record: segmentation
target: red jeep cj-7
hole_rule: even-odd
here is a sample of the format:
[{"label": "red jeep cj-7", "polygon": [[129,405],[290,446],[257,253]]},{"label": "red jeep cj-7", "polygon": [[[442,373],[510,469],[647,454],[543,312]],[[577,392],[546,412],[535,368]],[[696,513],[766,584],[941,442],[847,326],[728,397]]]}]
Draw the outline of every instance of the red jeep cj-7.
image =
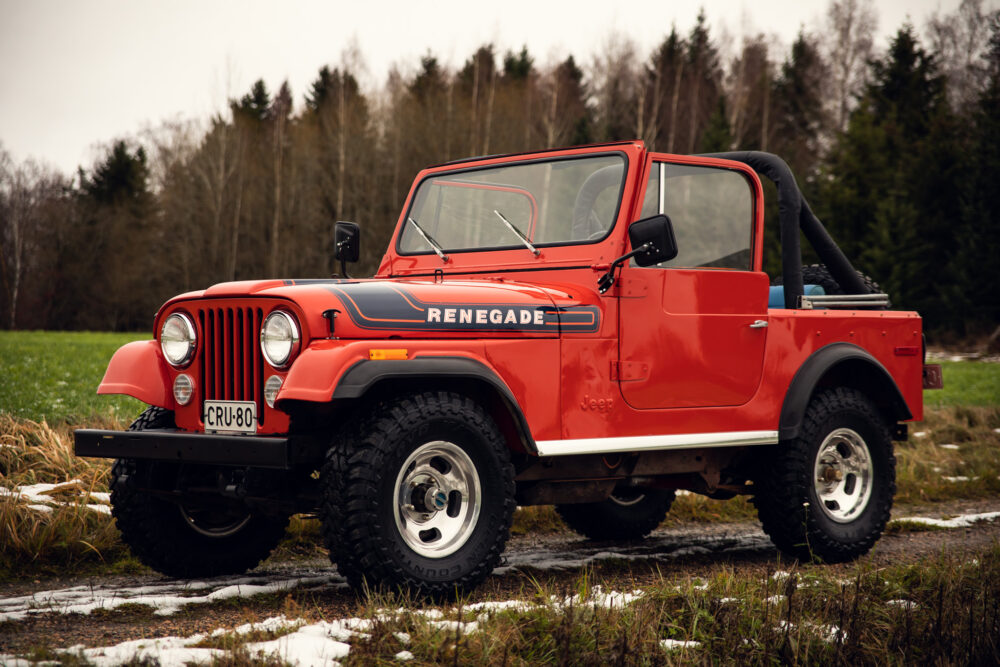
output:
[{"label": "red jeep cj-7", "polygon": [[[895,487],[893,440],[906,438],[905,421],[922,419],[923,353],[921,320],[916,313],[892,311],[872,281],[857,273],[806,205],[784,161],[763,152],[684,156],[648,152],[641,143],[631,142],[462,161],[424,170],[417,176],[377,275],[371,279],[273,280],[226,283],[171,299],[155,316],[156,340],[130,343],[115,353],[98,392],[131,395],[151,405],[127,431],[77,430],[76,454],[116,458],[111,481],[113,513],[125,541],[142,561],[169,576],[192,577],[245,571],[269,555],[293,513],[317,514],[331,558],[353,586],[404,586],[429,595],[445,595],[479,584],[500,561],[516,505],[554,504],[571,528],[593,539],[642,539],[662,521],[678,488],[721,499],[751,494],[766,532],[786,554],[832,562],[853,559],[869,551],[887,523]],[[758,173],[776,182],[780,206],[783,285],[772,286],[762,269],[763,195]],[[336,224],[336,256],[344,263],[358,258],[358,226]],[[824,263],[802,267],[800,230]],[[928,385],[940,378],[927,366]]]}]

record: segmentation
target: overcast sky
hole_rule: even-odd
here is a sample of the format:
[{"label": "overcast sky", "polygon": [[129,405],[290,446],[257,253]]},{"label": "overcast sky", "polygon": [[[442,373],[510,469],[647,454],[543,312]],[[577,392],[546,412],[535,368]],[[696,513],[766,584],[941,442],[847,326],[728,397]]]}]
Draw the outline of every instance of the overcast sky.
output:
[{"label": "overcast sky", "polygon": [[[162,0],[0,0],[0,143],[18,162],[31,156],[69,173],[79,165],[90,167],[104,144],[169,120],[203,118],[225,108],[226,98],[243,95],[257,78],[263,78],[272,92],[287,78],[297,107],[322,64],[338,64],[347,45],[357,44],[367,69],[361,83],[369,90],[381,86],[391,65],[410,71],[429,50],[447,67],[459,67],[479,45],[492,42],[500,53],[526,45],[540,66],[574,55],[580,64],[590,63],[594,51],[616,31],[633,39],[644,59],[674,25],[684,34],[693,26],[699,7],[704,6],[713,36],[725,38],[722,47],[734,48],[741,36],[766,32],[787,47],[801,27],[814,31],[821,22],[828,0],[650,0],[575,1],[521,0],[444,0],[436,2],[377,0],[345,2]],[[875,0],[879,21],[879,48],[908,19],[921,31],[932,11],[953,12],[960,0]]]}]

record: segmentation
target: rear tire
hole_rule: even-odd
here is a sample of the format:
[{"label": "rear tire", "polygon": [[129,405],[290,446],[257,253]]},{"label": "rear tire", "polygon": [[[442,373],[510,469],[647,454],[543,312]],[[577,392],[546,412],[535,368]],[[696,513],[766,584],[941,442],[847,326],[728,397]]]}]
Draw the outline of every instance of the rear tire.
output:
[{"label": "rear tire", "polygon": [[[258,515],[237,502],[220,501],[209,505],[187,502],[175,503],[155,495],[155,491],[173,492],[181,475],[212,478],[213,470],[206,466],[186,466],[171,462],[130,459],[118,459],[113,466],[110,483],[112,512],[124,541],[140,561],[163,574],[180,578],[205,577],[246,572],[266,558],[283,537],[289,517]],[[133,423],[129,430],[144,430],[174,427],[173,413],[151,406]]]},{"label": "rear tire", "polygon": [[645,538],[664,520],[676,495],[670,490],[621,487],[616,489],[608,499],[601,502],[557,505],[556,510],[566,523],[577,533],[593,540],[635,540]]},{"label": "rear tire", "polygon": [[799,436],[778,446],[763,464],[755,482],[757,493],[754,500],[764,530],[780,550],[796,558],[834,563],[853,560],[867,553],[879,538],[889,518],[895,489],[895,461],[889,426],[868,398],[856,389],[838,388],[823,391],[814,396],[806,411]]}]

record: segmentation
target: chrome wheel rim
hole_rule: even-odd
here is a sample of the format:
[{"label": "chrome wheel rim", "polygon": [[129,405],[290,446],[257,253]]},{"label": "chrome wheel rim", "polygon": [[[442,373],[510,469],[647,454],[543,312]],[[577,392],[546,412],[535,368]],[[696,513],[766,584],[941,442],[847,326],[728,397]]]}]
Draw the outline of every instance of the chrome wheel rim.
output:
[{"label": "chrome wheel rim", "polygon": [[838,523],[849,523],[862,514],[871,499],[873,482],[873,468],[871,455],[864,440],[857,432],[847,428],[839,428],[828,434],[820,446],[815,460],[813,481],[820,508],[828,518]]},{"label": "chrome wheel rim", "polygon": [[219,513],[211,510],[189,510],[180,505],[180,512],[185,522],[191,529],[200,534],[212,538],[224,538],[237,533],[250,521],[251,517],[249,512],[242,516],[219,516]]},{"label": "chrome wheel rim", "polygon": [[411,453],[401,467],[395,483],[394,517],[397,529],[405,544],[416,553],[427,558],[443,558],[459,550],[468,540],[476,527],[481,508],[482,494],[478,473],[471,459],[463,449],[452,443],[444,441],[433,441],[422,445]]},{"label": "chrome wheel rim", "polygon": [[636,489],[625,488],[627,489],[615,489],[609,497],[612,502],[620,506],[626,507],[635,505],[641,502],[645,497],[646,494]]}]

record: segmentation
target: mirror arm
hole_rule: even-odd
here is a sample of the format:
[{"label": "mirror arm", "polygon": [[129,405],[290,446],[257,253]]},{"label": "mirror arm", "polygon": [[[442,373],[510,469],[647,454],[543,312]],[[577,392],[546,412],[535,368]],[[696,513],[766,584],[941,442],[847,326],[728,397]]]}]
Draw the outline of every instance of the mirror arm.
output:
[{"label": "mirror arm", "polygon": [[630,252],[614,260],[610,266],[609,270],[599,279],[598,283],[599,293],[604,294],[612,287],[615,281],[614,275],[617,268],[637,254],[643,253],[651,250],[655,252],[656,250],[651,241],[647,242]]},{"label": "mirror arm", "polygon": [[347,241],[342,241],[336,245],[338,253],[336,253],[340,256],[341,274],[342,279],[351,279],[347,272],[346,265],[346,261],[342,252],[341,252],[344,245]]}]

